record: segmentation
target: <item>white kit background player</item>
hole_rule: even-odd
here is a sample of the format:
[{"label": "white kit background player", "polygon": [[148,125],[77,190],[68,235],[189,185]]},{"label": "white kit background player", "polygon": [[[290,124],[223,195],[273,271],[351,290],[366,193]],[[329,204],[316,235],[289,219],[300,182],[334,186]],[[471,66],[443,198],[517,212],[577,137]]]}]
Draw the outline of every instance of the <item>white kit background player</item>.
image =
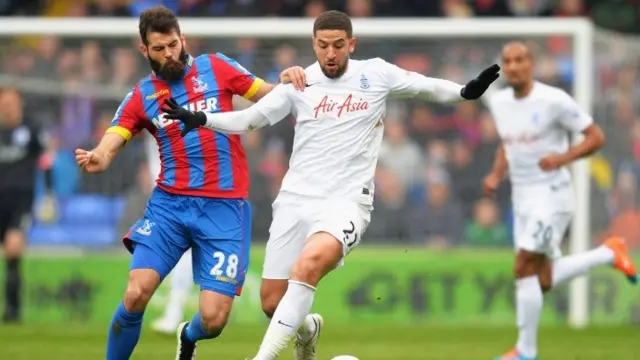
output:
[{"label": "white kit background player", "polygon": [[[273,206],[273,220],[264,263],[261,295],[264,312],[272,319],[255,360],[274,360],[298,333],[294,355],[297,360],[316,359],[315,346],[322,324],[322,318],[316,314],[309,315],[318,283],[328,273],[340,265],[344,257],[358,245],[369,222],[373,205],[374,175],[383,133],[383,121],[388,96],[410,97],[443,103],[449,103],[479,98],[498,76],[499,66],[494,64],[465,86],[444,80],[430,78],[401,69],[378,58],[363,61],[349,60],[349,55],[354,51],[356,40],[352,35],[352,25],[348,16],[338,11],[329,11],[316,18],[313,30],[313,46],[318,61],[305,70],[306,79],[292,78],[293,84],[280,85],[255,105],[242,111],[215,114],[195,113],[179,107],[169,99],[164,110],[168,119],[179,119],[189,128],[204,126],[223,132],[240,133],[275,124],[291,113],[296,117],[294,144],[289,168]],[[305,91],[296,91],[293,85],[306,82]]]},{"label": "white kit background player", "polygon": [[[503,89],[489,93],[484,97],[495,121],[502,143],[497,152],[493,169],[483,183],[486,195],[492,195],[508,172],[512,186],[512,200],[514,212],[514,241],[517,252],[515,265],[517,322],[519,333],[516,348],[496,360],[537,360],[537,330],[543,303],[543,293],[558,284],[584,274],[594,266],[613,265],[635,283],[636,269],[627,252],[624,240],[620,238],[610,238],[601,246],[585,253],[562,257],[560,246],[574,213],[574,196],[570,174],[566,166],[575,160],[594,153],[604,145],[605,138],[601,129],[588,114],[581,110],[570,96],[562,90],[533,80],[534,62],[529,48],[521,42],[512,42],[504,46],[502,53],[502,68],[509,86]],[[570,148],[569,136],[573,132],[584,133],[584,141]]]},{"label": "white kit background player", "polygon": [[[162,316],[154,321],[151,326],[154,331],[169,335],[173,335],[180,323],[184,320],[185,312],[190,290],[192,289],[193,280],[191,250],[190,248],[183,255],[169,275],[169,293],[167,297],[167,302]],[[145,151],[152,181],[155,182],[159,175],[161,170],[160,157],[156,140],[151,136],[145,136]]]}]

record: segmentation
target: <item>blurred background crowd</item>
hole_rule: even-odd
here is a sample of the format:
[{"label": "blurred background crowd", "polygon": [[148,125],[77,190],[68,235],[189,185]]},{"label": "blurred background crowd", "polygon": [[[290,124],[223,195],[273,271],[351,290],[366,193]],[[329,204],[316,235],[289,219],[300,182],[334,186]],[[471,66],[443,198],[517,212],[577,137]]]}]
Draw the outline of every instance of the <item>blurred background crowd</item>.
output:
[{"label": "blurred background crowd", "polygon": [[[594,118],[605,130],[609,139],[606,149],[594,157],[591,170],[592,188],[591,213],[594,244],[610,232],[627,237],[633,247],[640,248],[640,213],[637,186],[640,175],[640,108],[638,81],[640,66],[640,5],[639,1],[571,0],[214,0],[152,1],[0,0],[0,15],[136,17],[148,5],[161,3],[175,10],[182,17],[264,16],[313,17],[328,9],[340,9],[355,17],[411,16],[430,17],[561,17],[590,16],[598,26],[595,48]],[[57,224],[37,224],[31,235],[31,244],[59,244],[102,246],[117,245],[119,237],[140,214],[152,187],[143,138],[130,142],[108,172],[99,176],[82,174],[75,165],[73,151],[78,147],[93,148],[108,126],[121,99],[138,80],[149,72],[148,61],[139,54],[137,37],[117,39],[61,38],[53,36],[0,38],[0,86],[18,87],[26,103],[26,120],[47,129],[54,138],[50,152],[55,155],[55,190],[62,208]],[[385,137],[376,176],[376,204],[366,241],[370,243],[402,243],[443,248],[457,246],[511,246],[511,219],[508,182],[494,200],[481,197],[481,181],[490,169],[499,140],[491,117],[481,101],[463,103],[453,107],[405,101],[390,103],[385,126]],[[503,38],[443,39],[381,39],[361,38],[354,58],[381,57],[411,71],[464,83],[489,64],[498,61]],[[256,241],[267,239],[272,203],[285,173],[294,135],[290,120],[276,126],[244,136],[252,180],[251,197],[255,207],[254,234]],[[189,53],[222,52],[267,81],[275,82],[280,71],[292,65],[306,66],[315,61],[308,38],[268,40],[256,38],[207,39],[187,37]],[[571,92],[574,80],[574,65],[571,37],[554,36],[528,39],[536,50],[537,78]]]}]

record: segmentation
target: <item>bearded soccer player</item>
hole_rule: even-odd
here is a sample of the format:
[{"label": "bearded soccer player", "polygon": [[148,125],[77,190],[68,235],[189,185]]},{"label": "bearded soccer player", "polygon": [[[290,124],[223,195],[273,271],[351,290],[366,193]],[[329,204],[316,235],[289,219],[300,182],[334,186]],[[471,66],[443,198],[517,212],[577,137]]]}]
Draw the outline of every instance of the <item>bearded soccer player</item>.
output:
[{"label": "bearded soccer player", "polygon": [[199,310],[190,322],[181,324],[178,330],[179,343],[176,360],[194,359],[196,341],[218,337],[226,324],[234,298],[240,294],[249,260],[251,209],[247,200],[248,186],[247,164],[239,136],[225,134],[203,129],[181,136],[182,124],[165,118],[160,109],[162,102],[171,97],[187,108],[208,113],[230,111],[233,94],[237,94],[254,101],[260,99],[273,88],[222,54],[206,54],[194,58],[185,51],[185,38],[173,13],[164,7],[153,7],[140,14],[139,26],[142,52],[150,62],[152,73],[138,83],[126,97],[118,109],[110,127],[97,147],[90,151],[76,150],[76,160],[85,171],[96,173],[104,171],[122,147],[141,130],[146,129],[156,138],[162,162],[162,170],[143,216],[124,237],[124,243],[132,255],[129,278],[122,303],[116,309],[109,331],[106,360],[129,360],[139,338],[144,311],[149,300],[160,283],[176,264],[187,249],[192,248],[194,279],[201,289]]},{"label": "bearded soccer player", "polygon": [[295,336],[296,342],[294,357],[298,360],[316,359],[315,351],[323,320],[319,314],[309,314],[318,284],[323,277],[342,263],[344,258],[359,244],[369,222],[373,206],[374,174],[382,138],[386,101],[389,96],[416,98],[443,103],[449,103],[479,98],[498,76],[499,67],[495,64],[464,86],[449,81],[431,78],[404,70],[379,58],[358,61],[349,59],[356,45],[349,16],[337,11],[329,11],[316,18],[313,30],[313,46],[318,61],[305,70],[307,87],[300,93],[291,84],[280,85],[255,105],[243,111],[215,114],[187,110],[168,100],[167,105],[168,118],[181,119],[190,128],[202,126],[228,133],[241,133],[277,123],[291,113],[297,117],[292,157],[279,194],[273,205],[274,212],[264,264],[261,294],[263,310],[272,319],[255,360],[274,360]]},{"label": "bearded soccer player", "polygon": [[[594,153],[604,145],[605,137],[601,129],[588,114],[581,110],[571,97],[561,89],[533,80],[534,61],[530,49],[523,43],[513,42],[504,46],[502,53],[502,66],[509,86],[485,97],[496,124],[502,143],[497,152],[493,169],[483,182],[486,195],[492,195],[508,172],[512,187],[512,199],[515,220],[514,235],[517,254],[514,271],[516,286],[516,298],[518,337],[515,349],[495,360],[534,360],[538,358],[537,341],[538,325],[543,304],[543,293],[559,284],[584,274],[594,267],[612,265],[625,275],[633,284],[636,280],[636,268],[627,252],[624,240],[620,238],[609,238],[604,245],[587,252],[563,257],[560,250],[560,245],[575,211],[574,196],[570,174],[566,167],[574,161]],[[583,133],[584,141],[570,148],[569,137],[572,132]]]}]

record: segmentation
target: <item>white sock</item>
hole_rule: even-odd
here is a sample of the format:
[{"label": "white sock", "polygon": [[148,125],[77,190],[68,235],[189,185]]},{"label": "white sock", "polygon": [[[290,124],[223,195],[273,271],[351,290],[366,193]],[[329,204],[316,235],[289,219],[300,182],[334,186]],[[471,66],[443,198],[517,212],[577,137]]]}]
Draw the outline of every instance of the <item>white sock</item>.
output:
[{"label": "white sock", "polygon": [[185,308],[191,288],[193,284],[192,263],[191,252],[186,252],[176,265],[170,275],[170,291],[167,305],[166,305],[164,317],[169,320],[175,322],[177,326],[184,318]]},{"label": "white sock", "polygon": [[310,312],[315,294],[315,288],[307,284],[297,281],[289,280],[288,289],[276,309],[259,350],[258,355],[252,360],[274,360],[288,345],[302,325],[306,317]]},{"label": "white sock", "polygon": [[317,327],[312,315],[310,314],[305,317],[302,325],[298,331],[297,335],[299,340],[304,343],[305,342],[310,341],[317,329],[315,328]]},{"label": "white sock", "polygon": [[599,266],[612,264],[614,260],[614,252],[609,248],[605,246],[599,246],[597,248],[581,253],[560,258],[553,263],[552,275],[553,287],[563,282],[585,274],[592,268]]},{"label": "white sock", "polygon": [[529,357],[533,357],[537,356],[537,339],[538,327],[543,304],[543,295],[537,275],[525,278],[516,280],[516,295],[517,323],[519,331],[517,343],[516,347],[520,354]]}]

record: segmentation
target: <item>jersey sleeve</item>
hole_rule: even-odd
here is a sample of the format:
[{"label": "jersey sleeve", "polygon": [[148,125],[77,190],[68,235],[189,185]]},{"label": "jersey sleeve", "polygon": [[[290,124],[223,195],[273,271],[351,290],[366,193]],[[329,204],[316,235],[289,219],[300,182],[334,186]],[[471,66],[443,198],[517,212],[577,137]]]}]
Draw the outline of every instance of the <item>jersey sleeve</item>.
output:
[{"label": "jersey sleeve", "polygon": [[106,131],[106,133],[114,133],[122,136],[125,140],[129,140],[143,129],[144,129],[143,120],[144,122],[144,117],[140,115],[142,112],[142,101],[140,92],[135,87],[127,94],[119,106],[111,123],[109,128]]},{"label": "jersey sleeve", "polygon": [[293,100],[290,93],[292,85],[288,84],[287,85],[281,84],[278,85],[264,97],[254,105],[263,116],[268,119],[268,120],[271,125],[275,124],[283,119],[293,111]]},{"label": "jersey sleeve", "polygon": [[218,76],[222,74],[232,94],[239,95],[247,99],[251,99],[265,82],[262,79],[255,76],[236,61],[220,53],[214,54],[215,64],[220,67],[220,71],[215,73]]},{"label": "jersey sleeve", "polygon": [[593,123],[593,118],[578,106],[573,99],[567,93],[562,92],[562,96],[558,96],[557,113],[557,120],[563,128],[575,132],[582,132]]},{"label": "jersey sleeve", "polygon": [[428,77],[421,74],[403,69],[393,64],[387,62],[381,59],[376,59],[381,62],[377,68],[381,69],[387,85],[390,96],[396,98],[411,98],[418,97],[423,100],[431,102],[448,103],[453,103],[465,100],[460,94],[463,86],[453,82],[446,80]]}]

